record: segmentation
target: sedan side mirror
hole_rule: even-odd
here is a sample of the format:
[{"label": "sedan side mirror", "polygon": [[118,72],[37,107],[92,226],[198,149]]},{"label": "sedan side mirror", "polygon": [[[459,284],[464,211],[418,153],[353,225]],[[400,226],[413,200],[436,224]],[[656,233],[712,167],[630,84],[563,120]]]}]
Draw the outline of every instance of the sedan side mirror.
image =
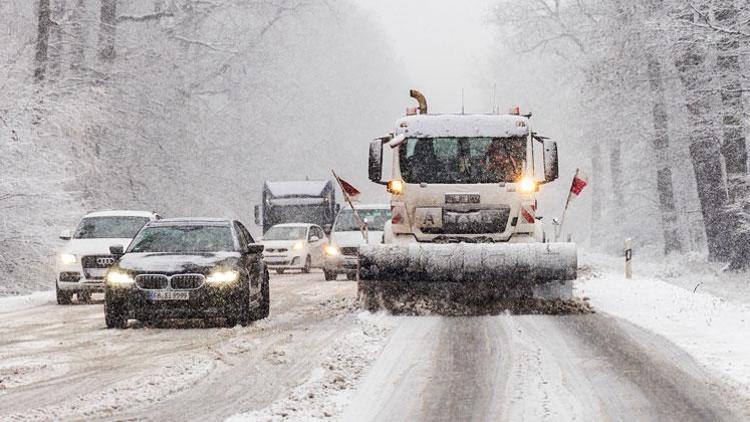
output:
[{"label": "sedan side mirror", "polygon": [[122,245],[113,245],[109,247],[110,254],[114,255],[119,258],[120,256],[124,255],[124,246]]},{"label": "sedan side mirror", "polygon": [[317,236],[311,236],[309,240],[311,242],[316,242],[320,240],[321,239]]},{"label": "sedan side mirror", "polygon": [[251,243],[249,244],[248,245],[248,253],[253,254],[261,254],[264,250],[264,245],[262,244],[255,243]]},{"label": "sedan side mirror", "polygon": [[72,234],[70,230],[65,230],[60,233],[59,238],[63,240],[69,240],[72,238]]}]

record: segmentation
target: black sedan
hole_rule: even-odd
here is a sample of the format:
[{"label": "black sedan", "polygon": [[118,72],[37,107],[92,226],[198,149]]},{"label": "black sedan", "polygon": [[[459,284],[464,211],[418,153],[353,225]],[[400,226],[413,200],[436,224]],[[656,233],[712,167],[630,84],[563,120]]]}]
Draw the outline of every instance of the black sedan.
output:
[{"label": "black sedan", "polygon": [[214,219],[164,219],[146,224],[138,233],[126,251],[119,245],[113,245],[109,251],[119,259],[108,271],[105,278],[105,320],[108,328],[125,328],[130,318],[152,323],[169,318],[223,317],[231,327],[237,323],[247,325],[252,321],[267,317],[269,313],[269,275],[262,256],[263,246],[256,243],[243,225],[237,221]]}]

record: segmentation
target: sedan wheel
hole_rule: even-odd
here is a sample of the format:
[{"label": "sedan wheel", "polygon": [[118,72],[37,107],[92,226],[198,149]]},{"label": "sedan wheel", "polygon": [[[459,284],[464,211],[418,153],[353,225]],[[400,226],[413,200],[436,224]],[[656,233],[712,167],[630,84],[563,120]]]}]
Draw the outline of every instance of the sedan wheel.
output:
[{"label": "sedan wheel", "polygon": [[301,269],[302,273],[310,273],[311,267],[311,258],[308,254],[305,261],[305,266]]}]

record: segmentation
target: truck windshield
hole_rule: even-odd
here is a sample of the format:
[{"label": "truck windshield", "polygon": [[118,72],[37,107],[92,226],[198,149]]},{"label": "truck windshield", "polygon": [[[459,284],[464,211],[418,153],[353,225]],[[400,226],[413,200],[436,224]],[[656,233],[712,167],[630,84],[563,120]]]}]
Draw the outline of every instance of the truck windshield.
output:
[{"label": "truck windshield", "polygon": [[274,226],[269,229],[263,237],[263,240],[293,240],[304,239],[306,233],[307,227],[283,226]]},{"label": "truck windshield", "polygon": [[[360,218],[367,219],[367,224],[368,230],[375,231],[383,231],[385,222],[390,219],[390,211],[387,209],[361,209],[357,211],[360,217]],[[359,231],[360,229],[356,219],[353,210],[349,209],[340,211],[337,217],[333,231],[335,232],[352,231]]]},{"label": "truck windshield", "polygon": [[488,138],[484,137],[466,138],[445,137],[443,138],[408,138],[400,149],[400,163],[403,180],[408,183],[436,183],[440,184],[465,183],[487,183],[514,182],[521,178],[526,158],[526,138]]},{"label": "truck windshield", "polygon": [[141,231],[134,240],[128,252],[169,252],[176,253],[233,251],[235,247],[229,226],[193,225],[183,226],[164,226],[148,227]]},{"label": "truck windshield", "polygon": [[133,238],[136,234],[150,219],[146,217],[128,216],[109,216],[105,217],[87,217],[82,220],[76,230],[73,237],[77,239],[112,238]]}]

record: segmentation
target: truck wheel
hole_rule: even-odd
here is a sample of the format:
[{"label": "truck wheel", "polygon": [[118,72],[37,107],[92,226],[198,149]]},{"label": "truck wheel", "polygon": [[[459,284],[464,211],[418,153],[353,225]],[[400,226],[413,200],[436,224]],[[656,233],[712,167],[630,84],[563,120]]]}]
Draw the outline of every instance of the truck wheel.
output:
[{"label": "truck wheel", "polygon": [[336,280],[337,276],[337,272],[336,271],[332,271],[324,270],[324,276],[326,281],[331,281]]},{"label": "truck wheel", "polygon": [[123,329],[127,327],[128,320],[127,315],[124,308],[121,304],[117,303],[113,303],[105,300],[105,321],[107,328],[111,329],[112,328]]},{"label": "truck wheel", "polygon": [[78,292],[77,295],[78,301],[82,303],[90,303],[91,301],[92,293],[90,292]]},{"label": "truck wheel", "polygon": [[72,300],[72,296],[74,294],[71,292],[64,291],[59,289],[59,288],[56,284],[56,297],[58,305],[67,305],[71,304]]},{"label": "truck wheel", "polygon": [[280,268],[275,270],[277,274],[284,274],[285,270],[285,269]]},{"label": "truck wheel", "polygon": [[308,255],[306,258],[304,267],[301,269],[302,273],[310,273],[311,267],[311,257]]}]

